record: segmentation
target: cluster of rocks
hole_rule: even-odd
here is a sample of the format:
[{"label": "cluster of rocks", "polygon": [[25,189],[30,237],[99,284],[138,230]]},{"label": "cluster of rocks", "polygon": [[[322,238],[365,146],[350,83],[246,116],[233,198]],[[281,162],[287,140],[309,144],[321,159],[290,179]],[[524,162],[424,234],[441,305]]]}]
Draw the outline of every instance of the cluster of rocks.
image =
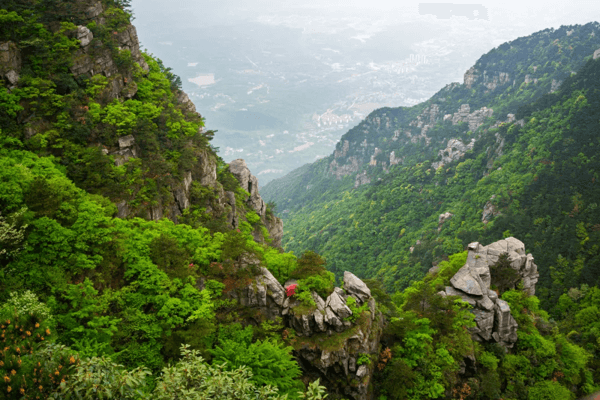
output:
[{"label": "cluster of rocks", "polygon": [[450,282],[452,286],[448,286],[438,294],[444,296],[458,296],[473,307],[472,311],[475,315],[476,327],[470,329],[474,340],[481,341],[493,341],[507,348],[511,348],[517,340],[517,329],[518,325],[511,313],[508,303],[499,298],[497,292],[490,288],[496,282],[490,272],[490,267],[496,264],[501,254],[507,254],[510,265],[518,274],[523,285],[523,290],[530,295],[535,295],[535,288],[539,275],[531,254],[526,254],[524,244],[516,238],[511,237],[495,242],[485,247],[476,242],[468,245],[468,257],[466,263],[454,276]]},{"label": "cluster of rocks", "polygon": [[[255,308],[265,317],[272,320],[281,316],[286,327],[293,328],[300,337],[310,338],[316,335],[332,336],[353,329],[352,335],[345,337],[336,346],[325,348],[319,345],[319,340],[300,346],[296,352],[296,356],[306,375],[320,379],[328,388],[329,393],[336,393],[353,400],[368,399],[368,386],[373,373],[375,363],[356,365],[361,355],[375,356],[378,352],[383,319],[377,318],[375,302],[368,287],[358,278],[350,272],[344,272],[344,289],[336,288],[325,300],[314,292],[311,293],[316,305],[308,310],[293,297],[287,297],[284,288],[267,269],[262,268],[252,283],[237,293],[230,294],[243,306]],[[353,313],[346,303],[350,296],[355,299],[357,307],[367,303],[371,315],[364,324],[358,325],[347,320]]]},{"label": "cluster of rocks", "polygon": [[329,173],[339,179],[343,178],[345,176],[358,172],[361,166],[360,166],[358,158],[354,156],[350,156],[345,161],[332,160],[329,166]]},{"label": "cluster of rocks", "polygon": [[[74,55],[71,72],[75,77],[86,76],[91,77],[100,73],[109,79],[108,85],[103,94],[107,102],[119,97],[131,98],[137,93],[137,86],[133,81],[132,71],[128,69],[120,70],[113,58],[112,51],[98,40],[94,41],[93,33],[85,26],[79,25],[74,33],[75,37],[80,41],[81,48]],[[139,42],[136,30],[133,25],[128,25],[122,32],[118,32],[115,36],[119,50],[129,50],[134,61],[148,74],[149,68],[139,48]],[[88,18],[98,24],[104,24],[105,20],[102,16],[103,10],[102,2],[98,1],[89,6],[86,12]]]},{"label": "cluster of rocks", "polygon": [[510,81],[510,77],[509,73],[503,72],[499,72],[493,71],[489,73],[485,69],[482,74],[478,69],[473,66],[465,72],[464,77],[464,85],[469,89],[471,89],[475,83],[482,79],[484,86],[489,90],[495,90],[498,86],[506,83]]},{"label": "cluster of rocks", "polygon": [[459,139],[450,139],[447,144],[445,149],[441,149],[438,153],[441,158],[441,160],[432,163],[432,168],[436,170],[440,167],[446,164],[459,159],[463,157],[465,153],[473,148],[475,143],[475,139],[473,137],[470,142],[466,145]]},{"label": "cluster of rocks", "polygon": [[462,104],[460,108],[456,113],[452,114],[446,114],[443,119],[445,121],[450,120],[454,126],[460,122],[468,122],[469,130],[474,131],[480,126],[482,125],[485,119],[493,115],[493,109],[490,109],[484,106],[484,107],[471,113],[469,104]]}]

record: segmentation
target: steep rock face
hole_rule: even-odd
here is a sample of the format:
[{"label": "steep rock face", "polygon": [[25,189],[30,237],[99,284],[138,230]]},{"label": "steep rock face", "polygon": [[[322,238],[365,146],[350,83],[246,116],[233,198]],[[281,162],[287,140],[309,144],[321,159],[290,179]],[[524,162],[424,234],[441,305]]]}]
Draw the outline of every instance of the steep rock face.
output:
[{"label": "steep rock face", "polygon": [[[334,393],[350,400],[366,400],[372,398],[369,387],[374,370],[375,363],[357,365],[357,360],[363,355],[374,357],[378,354],[383,321],[381,314],[376,309],[376,304],[367,286],[358,278],[350,272],[344,272],[344,289],[336,288],[325,300],[313,291],[314,307],[308,308],[300,303],[294,296],[287,298],[285,290],[266,268],[261,268],[260,273],[249,285],[232,295],[241,305],[253,308],[266,318],[271,319],[281,316],[286,327],[293,328],[298,337],[293,342],[297,358],[305,374],[315,379],[320,378],[322,384],[326,385],[329,393]],[[367,310],[356,317],[346,303],[350,295],[354,298],[357,306],[367,304]]]},{"label": "steep rock face", "polygon": [[21,69],[21,54],[15,43],[8,41],[10,42],[0,42],[0,76],[6,79],[10,85],[16,85],[19,79],[19,73]]},{"label": "steep rock face", "polygon": [[471,329],[473,339],[479,341],[493,341],[507,348],[511,348],[517,340],[517,331],[518,325],[511,313],[509,305],[504,301],[498,298],[498,294],[489,287],[495,282],[489,268],[498,262],[500,255],[507,254],[512,268],[517,272],[523,285],[523,290],[531,295],[535,295],[535,288],[539,275],[531,254],[526,254],[523,243],[517,239],[511,237],[495,242],[485,247],[474,241],[468,247],[468,256],[466,264],[454,275],[450,281],[451,285],[438,294],[445,296],[458,296],[472,306],[477,326]]},{"label": "steep rock face", "polygon": [[[250,196],[247,201],[249,206],[259,215],[263,223],[269,232],[273,246],[281,247],[281,240],[283,236],[283,221],[273,215],[268,215],[266,204],[261,197],[258,190],[258,180],[249,170],[244,159],[238,159],[229,163],[229,169],[234,176],[239,182],[241,187],[248,192]],[[259,231],[255,236],[256,239],[261,240]]]}]

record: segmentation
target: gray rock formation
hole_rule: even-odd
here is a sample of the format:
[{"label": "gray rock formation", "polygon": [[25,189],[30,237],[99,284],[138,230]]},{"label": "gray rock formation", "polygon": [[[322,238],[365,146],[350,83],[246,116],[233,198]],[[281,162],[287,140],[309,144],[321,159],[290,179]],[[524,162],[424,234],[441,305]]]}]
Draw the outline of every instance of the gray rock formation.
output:
[{"label": "gray rock formation", "polygon": [[447,144],[446,148],[439,151],[438,153],[441,158],[441,161],[433,162],[432,164],[432,168],[437,170],[440,167],[446,164],[459,159],[463,157],[465,153],[473,148],[475,143],[474,137],[466,146],[460,139],[450,139]]},{"label": "gray rock formation", "polygon": [[[269,232],[270,237],[274,246],[281,246],[281,241],[283,234],[283,221],[274,215],[267,215],[266,205],[259,193],[258,188],[258,179],[251,173],[243,159],[238,159],[229,163],[229,170],[239,182],[241,187],[250,194],[247,203],[261,218],[261,220]],[[255,239],[262,240],[261,232],[255,232]]]},{"label": "gray rock formation", "polygon": [[253,175],[251,173],[243,159],[238,159],[229,163],[229,170],[240,183],[241,187],[249,193],[250,195],[248,202],[252,209],[254,209],[259,216],[264,216],[266,212],[266,205],[259,194],[258,187],[258,179]]},{"label": "gray rock formation", "polygon": [[86,27],[81,25],[77,27],[76,37],[80,42],[81,47],[85,47],[90,44],[90,43],[93,39],[93,33]]},{"label": "gray rock formation", "polygon": [[438,232],[440,232],[442,228],[442,225],[448,220],[450,219],[455,215],[449,212],[445,212],[447,213],[440,214],[438,218]]},{"label": "gray rock formation", "polygon": [[493,201],[496,197],[496,195],[492,195],[489,201],[487,201],[483,208],[481,221],[485,224],[486,224],[490,221],[496,216],[500,214],[496,206],[493,202]]},{"label": "gray rock formation", "polygon": [[480,109],[475,111],[471,114],[469,104],[462,104],[460,108],[457,112],[453,114],[452,119],[452,124],[455,125],[461,122],[468,122],[469,130],[474,131],[480,126],[482,125],[486,118],[493,116],[493,110],[486,107],[485,106]]},{"label": "gray rock formation", "polygon": [[19,79],[19,73],[21,69],[21,54],[15,43],[8,41],[10,42],[0,42],[0,78],[5,77],[11,85],[16,85]]},{"label": "gray rock formation", "polygon": [[345,271],[343,279],[344,283],[344,290],[350,295],[356,298],[359,305],[360,305],[367,301],[371,296],[371,292],[365,283],[349,271]]},{"label": "gray rock formation", "polygon": [[[241,305],[257,310],[256,323],[260,323],[265,318],[272,319],[281,316],[286,327],[293,328],[298,336],[295,340],[295,355],[306,375],[313,379],[320,378],[322,384],[327,386],[328,392],[350,400],[369,400],[368,389],[376,363],[364,364],[357,367],[356,362],[362,355],[376,356],[379,351],[379,343],[383,326],[383,318],[377,310],[369,289],[361,280],[349,272],[344,272],[344,286],[348,294],[338,287],[324,300],[316,292],[311,293],[316,306],[308,308],[300,303],[294,296],[287,297],[284,289],[267,269],[260,267],[260,272],[247,287],[230,292],[229,296],[238,300]],[[369,305],[368,311],[354,322],[343,320],[353,314],[346,302],[350,295],[360,303]],[[344,332],[341,340],[328,343],[327,338]],[[297,282],[290,280],[285,287]]]},{"label": "gray rock formation", "polygon": [[458,296],[473,307],[472,311],[475,315],[476,327],[471,329],[473,339],[479,341],[488,341],[492,340],[508,348],[512,347],[517,339],[517,329],[518,325],[511,314],[509,305],[504,301],[498,298],[498,294],[489,288],[494,282],[494,278],[491,274],[490,267],[498,262],[500,255],[507,254],[512,268],[517,271],[523,284],[523,290],[530,295],[535,295],[535,285],[539,276],[531,254],[526,254],[523,243],[517,239],[511,237],[495,242],[485,247],[476,242],[469,244],[467,262],[450,280],[451,285],[438,294],[445,296]]},{"label": "gray rock formation", "polygon": [[363,185],[368,184],[372,181],[371,180],[367,174],[366,170],[361,173],[356,175],[354,187],[356,188]]},{"label": "gray rock formation", "polygon": [[128,135],[118,139],[119,149],[108,153],[108,155],[111,155],[115,157],[115,165],[119,166],[122,165],[130,159],[137,157],[137,150],[135,146],[135,140],[133,135]]},{"label": "gray rock formation", "polygon": [[[257,324],[264,318],[272,319],[281,316],[286,327],[294,329],[298,337],[295,340],[295,354],[306,375],[314,379],[319,378],[331,394],[335,393],[351,400],[369,400],[368,389],[374,370],[375,364],[356,366],[356,361],[362,355],[374,356],[378,353],[383,321],[367,286],[359,278],[346,271],[344,275],[344,286],[348,294],[338,287],[324,300],[315,292],[310,293],[316,305],[307,308],[294,297],[287,297],[283,286],[279,284],[268,270],[260,267],[260,272],[247,287],[228,293],[231,297],[236,298],[241,305],[257,310],[261,316],[255,317]],[[361,304],[368,304],[368,311],[354,322],[346,320],[353,313],[347,305],[348,296],[352,296]],[[327,338],[343,332],[342,340],[328,342]],[[291,280],[286,283],[285,287],[296,282]]]},{"label": "gray rock formation", "polygon": [[357,158],[351,155],[345,162],[340,161],[338,164],[338,161],[334,159],[330,164],[329,169],[329,173],[335,176],[337,180],[345,176],[355,173],[360,169],[360,165]]},{"label": "gray rock formation", "polygon": [[597,49],[593,54],[593,58],[594,60],[600,57],[600,49]]}]

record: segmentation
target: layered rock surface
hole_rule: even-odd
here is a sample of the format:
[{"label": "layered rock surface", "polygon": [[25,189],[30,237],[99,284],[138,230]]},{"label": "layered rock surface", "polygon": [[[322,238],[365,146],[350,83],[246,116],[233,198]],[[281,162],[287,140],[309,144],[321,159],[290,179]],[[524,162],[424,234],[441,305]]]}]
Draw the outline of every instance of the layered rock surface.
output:
[{"label": "layered rock surface", "polygon": [[438,294],[445,296],[458,296],[473,307],[472,311],[475,315],[476,327],[471,329],[473,339],[479,341],[493,341],[507,348],[511,348],[517,340],[517,323],[513,317],[508,303],[498,298],[498,293],[490,288],[495,281],[490,271],[490,267],[496,264],[502,254],[507,254],[511,268],[517,272],[524,291],[530,295],[535,295],[535,288],[539,275],[531,254],[526,254],[524,244],[516,238],[511,237],[495,242],[485,247],[475,241],[468,246],[468,255],[466,263],[450,280],[451,285]]}]

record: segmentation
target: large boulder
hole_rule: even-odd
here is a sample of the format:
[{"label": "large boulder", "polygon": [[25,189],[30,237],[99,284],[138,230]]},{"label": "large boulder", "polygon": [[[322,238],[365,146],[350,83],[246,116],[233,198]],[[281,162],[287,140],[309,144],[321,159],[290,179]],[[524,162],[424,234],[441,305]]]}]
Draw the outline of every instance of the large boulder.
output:
[{"label": "large boulder", "polygon": [[470,329],[474,339],[480,341],[495,341],[508,348],[512,347],[518,338],[516,333],[518,325],[511,313],[509,304],[498,298],[498,293],[490,288],[494,280],[489,268],[499,262],[500,255],[507,254],[510,265],[518,274],[519,280],[523,285],[523,290],[530,295],[535,295],[535,288],[539,275],[531,254],[526,254],[524,244],[516,238],[511,237],[483,246],[476,242],[469,244],[467,260],[465,264],[450,280],[451,285],[438,294],[445,296],[457,296],[471,305],[477,327]]},{"label": "large boulder", "polygon": [[348,294],[354,297],[361,304],[368,300],[371,296],[371,292],[365,283],[349,271],[345,271],[343,281],[344,279],[344,288]]}]

